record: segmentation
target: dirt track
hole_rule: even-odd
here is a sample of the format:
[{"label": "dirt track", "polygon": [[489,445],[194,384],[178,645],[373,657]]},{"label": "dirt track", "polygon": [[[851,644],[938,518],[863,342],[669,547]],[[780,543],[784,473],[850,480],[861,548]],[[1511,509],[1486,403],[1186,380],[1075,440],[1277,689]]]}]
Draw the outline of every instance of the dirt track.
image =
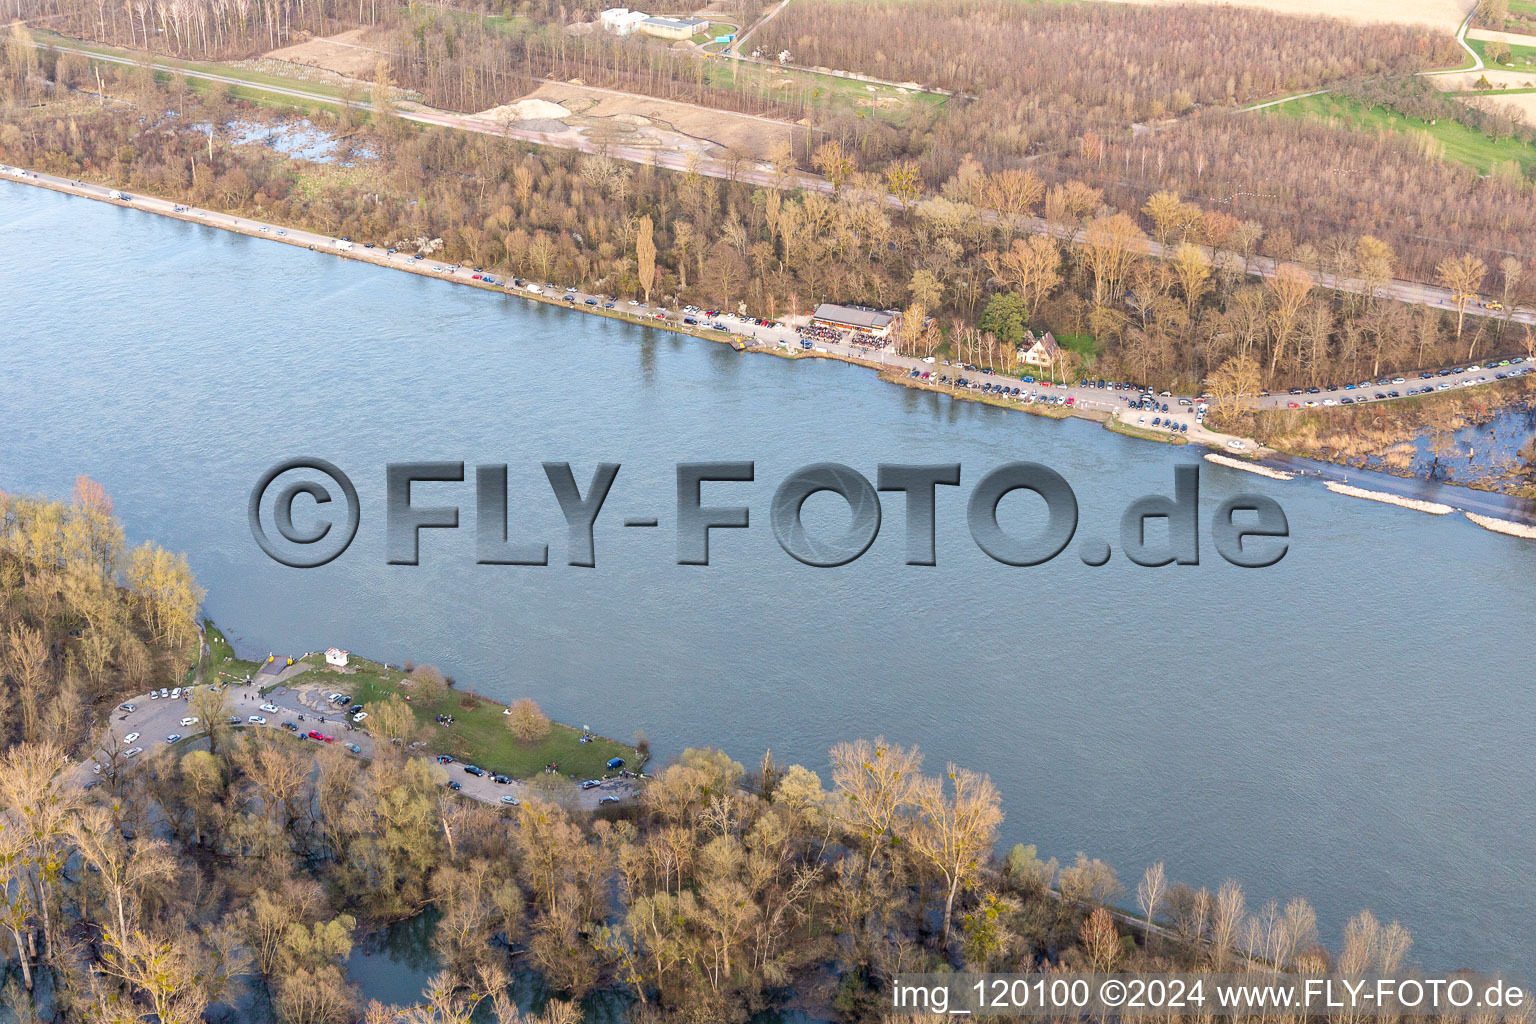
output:
[{"label": "dirt track", "polygon": [[785,122],[608,90],[562,83],[546,83],[527,97],[559,103],[578,118],[571,122],[657,142],[678,143],[683,150],[695,149],[718,159],[733,148],[758,160],[768,160],[778,143],[788,140],[795,127]]},{"label": "dirt track", "polygon": [[365,29],[354,29],[329,37],[321,37],[268,52],[263,56],[272,59],[323,68],[351,78],[371,79],[381,52],[364,42]]}]

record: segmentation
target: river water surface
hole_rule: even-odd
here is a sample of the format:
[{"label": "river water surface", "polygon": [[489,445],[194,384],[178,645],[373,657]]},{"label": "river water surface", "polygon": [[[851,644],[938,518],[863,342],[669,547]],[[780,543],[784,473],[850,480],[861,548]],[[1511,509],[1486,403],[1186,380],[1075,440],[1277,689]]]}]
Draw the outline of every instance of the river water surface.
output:
[{"label": "river water surface", "polygon": [[[1315,902],[1331,946],[1348,916],[1365,906],[1412,929],[1420,963],[1532,972],[1536,950],[1536,759],[1532,753],[1531,625],[1536,618],[1536,545],[1444,519],[1203,465],[1202,518],[1239,491],[1266,493],[1284,505],[1294,539],[1276,567],[1242,571],[1221,561],[1205,536],[1200,566],[1137,568],[1118,553],[1120,510],[1142,493],[1172,493],[1172,470],[1200,453],[1119,437],[1083,421],[1052,421],[878,383],[868,371],[831,362],[739,355],[726,346],[564,311],[6,182],[0,193],[0,487],[66,497],[77,472],[104,482],[132,536],[186,551],[208,594],[206,609],[250,656],[344,647],[382,660],[434,662],[465,686],[505,700],[532,694],[552,716],[622,738],[644,728],[663,757],[691,745],[718,745],[749,764],[764,750],[823,772],[832,743],[862,735],[921,745],[932,771],[948,760],[989,772],[1006,796],[1005,843],[1030,842],[1066,862],[1080,849],[1114,863],[1130,889],[1148,862],[1163,859],[1172,878],[1202,886],[1238,877],[1253,901],[1302,895]],[[809,569],[782,553],[767,520],[772,489],[796,466],[841,461],[873,478],[879,462],[962,462],[962,487],[939,489],[937,567],[904,566],[905,515],[899,495],[886,495],[884,530],[864,557],[839,569]],[[1108,538],[1118,550],[1104,568],[1086,567],[1073,549],[1043,567],[1009,568],[982,555],[963,524],[969,488],[988,470],[1018,458],[1049,464],[1076,488],[1084,535]],[[462,529],[424,532],[419,567],[385,564],[384,464],[431,459],[510,464],[514,533],[550,542],[551,567],[476,566],[473,483],[417,485],[416,503],[460,505]],[[290,570],[261,554],[246,523],[247,495],[269,465],[301,454],[326,458],[350,474],[361,496],[362,527],[348,552],[320,570]],[[710,567],[676,565],[674,464],[707,459],[755,459],[756,483],[706,485],[705,504],[750,505],[752,528],[713,533]],[[623,464],[596,528],[597,568],[567,567],[565,527],[539,463],[570,460],[583,490],[597,461]],[[1022,531],[1041,521],[1031,498],[1005,498],[1001,518]],[[848,518],[825,494],[806,505],[813,526]],[[659,529],[624,529],[627,516],[658,516]]]}]

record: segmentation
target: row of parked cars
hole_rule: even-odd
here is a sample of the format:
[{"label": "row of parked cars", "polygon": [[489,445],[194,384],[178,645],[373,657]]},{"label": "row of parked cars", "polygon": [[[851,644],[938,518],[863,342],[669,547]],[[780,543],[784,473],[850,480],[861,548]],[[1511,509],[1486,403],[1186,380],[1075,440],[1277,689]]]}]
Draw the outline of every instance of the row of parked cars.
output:
[{"label": "row of parked cars", "polygon": [[[488,778],[493,782],[500,785],[509,785],[513,780],[506,775],[489,771],[473,764],[465,764],[461,767],[464,773],[479,778]],[[457,763],[457,759],[451,755],[441,754],[436,757],[437,762],[445,766]],[[606,764],[611,771],[622,768],[625,763],[624,758],[612,758]],[[510,794],[505,794],[500,797],[501,803],[511,806],[519,805],[519,800]],[[595,788],[601,785],[601,780],[590,779],[581,783],[581,788],[585,790]],[[611,795],[599,798],[599,804],[618,803],[621,798]],[[456,780],[450,780],[447,784],[451,790],[462,791],[464,785]]]},{"label": "row of parked cars", "polygon": [[[1289,401],[1288,408],[1347,405],[1376,400],[1384,400],[1448,390],[1489,382],[1490,378],[1479,372],[1492,371],[1494,380],[1502,380],[1521,376],[1531,372],[1531,368],[1518,365],[1526,362],[1525,357],[1515,357],[1494,362],[1442,369],[1435,372],[1421,372],[1417,379],[1431,383],[1416,385],[1399,390],[1392,386],[1409,384],[1407,378],[1399,376],[1343,385],[1290,389],[1289,394],[1296,397],[1351,392],[1356,394],[1341,394],[1336,398]],[[1468,373],[1480,373],[1478,377],[1464,378],[1455,382],[1443,381],[1436,383],[1437,379]],[[1388,389],[1367,392],[1372,387]]]}]

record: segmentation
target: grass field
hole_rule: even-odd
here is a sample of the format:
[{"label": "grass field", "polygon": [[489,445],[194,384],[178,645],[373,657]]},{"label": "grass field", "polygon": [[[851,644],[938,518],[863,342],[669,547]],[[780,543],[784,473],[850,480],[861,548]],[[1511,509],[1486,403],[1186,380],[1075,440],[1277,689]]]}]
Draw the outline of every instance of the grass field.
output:
[{"label": "grass field", "polygon": [[1487,51],[1490,41],[1477,39],[1468,39],[1466,44],[1479,54],[1490,68],[1508,68],[1518,70],[1526,68],[1536,68],[1536,46],[1509,45],[1509,57],[1503,61],[1495,62],[1488,58]]},{"label": "grass field", "polygon": [[800,100],[819,109],[842,110],[873,116],[899,124],[905,124],[915,115],[925,117],[948,101],[945,95],[916,89],[910,90],[802,69],[773,67],[752,62],[712,58],[705,68],[705,81],[712,86],[748,91],[789,101]]},{"label": "grass field", "polygon": [[1080,334],[1060,333],[1055,335],[1057,341],[1062,347],[1079,355],[1084,359],[1086,365],[1091,366],[1095,360],[1099,350],[1099,344],[1092,334],[1084,333]]},{"label": "grass field", "polygon": [[236,656],[232,646],[222,632],[211,619],[205,619],[204,626],[206,641],[210,649],[209,661],[205,666],[205,681],[211,683],[215,681],[216,673],[242,680],[255,674],[260,663],[240,659]]},{"label": "grass field", "polygon": [[[635,770],[641,766],[634,747],[601,736],[581,744],[581,730],[552,721],[548,735],[532,744],[523,742],[510,732],[502,704],[451,688],[438,701],[411,700],[411,706],[419,724],[430,732],[429,749],[434,753],[444,753],[486,769],[519,778],[537,777],[550,762],[558,765],[560,774],[584,778],[599,778],[608,773],[604,764],[613,757],[625,758],[627,768]],[[348,665],[354,672],[324,677],[325,683],[350,694],[356,702],[366,706],[386,700],[395,694],[414,696],[412,683],[402,683],[407,673],[351,655]],[[322,675],[313,671],[298,677],[296,683],[321,681]],[[323,667],[324,655],[315,654],[303,659],[307,663]],[[446,727],[437,725],[436,715],[452,715],[454,723]]]},{"label": "grass field", "polygon": [[737,26],[727,23],[710,23],[706,29],[692,37],[691,42],[697,45],[712,41],[717,37],[734,33],[738,31]]},{"label": "grass field", "polygon": [[1263,113],[1294,117],[1311,117],[1338,123],[1355,130],[1397,133],[1412,137],[1432,139],[1445,159],[1465,164],[1487,174],[1496,165],[1515,161],[1527,174],[1536,164],[1536,147],[1513,139],[1494,139],[1479,131],[1454,121],[1440,119],[1434,124],[1405,116],[1382,106],[1368,108],[1355,101],[1327,94],[1299,99],[1267,109]]}]

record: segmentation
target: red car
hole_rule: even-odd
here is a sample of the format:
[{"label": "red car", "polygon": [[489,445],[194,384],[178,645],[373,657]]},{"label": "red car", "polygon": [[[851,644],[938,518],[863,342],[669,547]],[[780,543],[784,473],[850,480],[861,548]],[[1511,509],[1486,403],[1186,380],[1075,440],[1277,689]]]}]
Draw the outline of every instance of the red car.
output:
[{"label": "red car", "polygon": [[309,738],[328,743],[334,742],[334,737],[323,734],[317,731],[312,730],[307,734]]},{"label": "red car", "polygon": [[1288,403],[1288,407],[1293,409],[1300,408],[1300,404],[1296,402],[1292,401]]}]

